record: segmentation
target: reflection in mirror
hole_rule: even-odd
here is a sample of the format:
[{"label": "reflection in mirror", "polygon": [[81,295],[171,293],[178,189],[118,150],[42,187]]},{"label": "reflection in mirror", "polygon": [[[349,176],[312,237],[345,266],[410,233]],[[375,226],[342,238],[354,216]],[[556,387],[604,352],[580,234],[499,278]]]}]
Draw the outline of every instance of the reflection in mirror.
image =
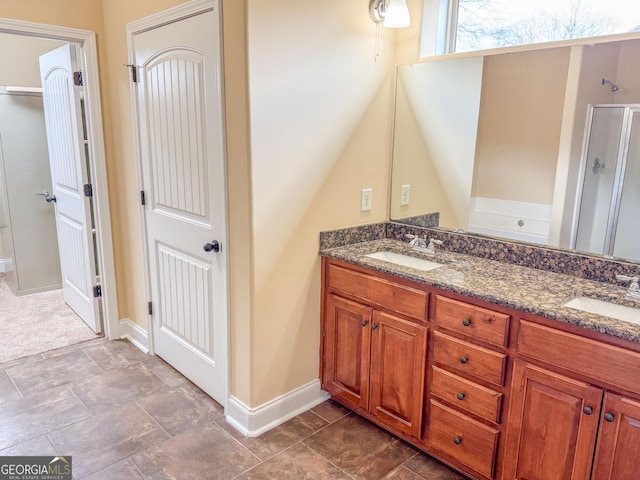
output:
[{"label": "reflection in mirror", "polygon": [[490,55],[427,61],[398,67],[391,194],[391,220],[415,224],[438,213],[440,227],[463,230],[505,238],[640,260],[640,223],[637,208],[640,202],[640,65],[636,60],[640,54],[640,38],[599,44],[563,46]]}]

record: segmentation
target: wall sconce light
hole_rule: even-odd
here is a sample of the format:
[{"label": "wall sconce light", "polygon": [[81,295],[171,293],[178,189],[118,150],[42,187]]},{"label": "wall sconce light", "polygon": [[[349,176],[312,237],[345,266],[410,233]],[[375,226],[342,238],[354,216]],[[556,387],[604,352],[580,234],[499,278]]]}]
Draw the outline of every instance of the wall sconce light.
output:
[{"label": "wall sconce light", "polygon": [[369,9],[371,19],[378,24],[382,22],[385,27],[392,28],[399,28],[408,27],[410,24],[410,16],[406,1],[407,0],[370,0]]}]

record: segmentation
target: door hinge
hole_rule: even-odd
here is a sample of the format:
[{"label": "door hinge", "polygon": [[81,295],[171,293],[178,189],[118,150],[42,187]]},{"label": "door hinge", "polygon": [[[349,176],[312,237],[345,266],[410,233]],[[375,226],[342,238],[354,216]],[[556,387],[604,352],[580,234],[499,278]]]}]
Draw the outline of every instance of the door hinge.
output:
[{"label": "door hinge", "polygon": [[153,306],[151,301],[149,301],[148,304],[148,313],[149,315],[153,315]]},{"label": "door hinge", "polygon": [[131,71],[131,81],[134,83],[138,83],[137,70],[137,66],[133,64],[126,64],[126,68],[127,66]]},{"label": "door hinge", "polygon": [[101,286],[99,285],[97,285],[93,287],[93,294],[94,298],[102,297]]},{"label": "door hinge", "polygon": [[75,71],[77,72],[73,72],[73,77],[75,87],[76,86],[83,86],[83,76],[82,71]]},{"label": "door hinge", "polygon": [[146,202],[145,193],[143,189],[140,193],[141,201],[141,205],[146,205]]},{"label": "door hinge", "polygon": [[93,197],[93,195],[92,184],[85,184],[84,187],[84,193],[85,197]]}]

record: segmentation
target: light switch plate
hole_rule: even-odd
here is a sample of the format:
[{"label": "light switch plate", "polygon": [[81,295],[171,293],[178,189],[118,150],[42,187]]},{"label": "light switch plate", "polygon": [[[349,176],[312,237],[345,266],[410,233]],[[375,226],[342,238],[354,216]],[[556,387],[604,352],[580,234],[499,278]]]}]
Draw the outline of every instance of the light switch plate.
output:
[{"label": "light switch plate", "polygon": [[372,209],[372,189],[370,188],[365,188],[367,189],[362,189],[361,194],[361,210],[362,212],[371,211]]}]

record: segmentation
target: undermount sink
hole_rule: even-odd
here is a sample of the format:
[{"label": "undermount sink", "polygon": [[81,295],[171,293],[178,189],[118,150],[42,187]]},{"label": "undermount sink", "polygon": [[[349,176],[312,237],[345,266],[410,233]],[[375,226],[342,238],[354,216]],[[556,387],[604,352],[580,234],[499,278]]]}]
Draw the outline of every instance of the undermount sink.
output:
[{"label": "undermount sink", "polygon": [[640,309],[625,306],[587,297],[577,297],[564,304],[564,306],[575,309],[612,318],[640,325]]},{"label": "undermount sink", "polygon": [[388,251],[381,251],[365,255],[367,257],[398,265],[416,269],[418,270],[427,271],[438,268],[443,266],[443,264],[394,252]]}]

